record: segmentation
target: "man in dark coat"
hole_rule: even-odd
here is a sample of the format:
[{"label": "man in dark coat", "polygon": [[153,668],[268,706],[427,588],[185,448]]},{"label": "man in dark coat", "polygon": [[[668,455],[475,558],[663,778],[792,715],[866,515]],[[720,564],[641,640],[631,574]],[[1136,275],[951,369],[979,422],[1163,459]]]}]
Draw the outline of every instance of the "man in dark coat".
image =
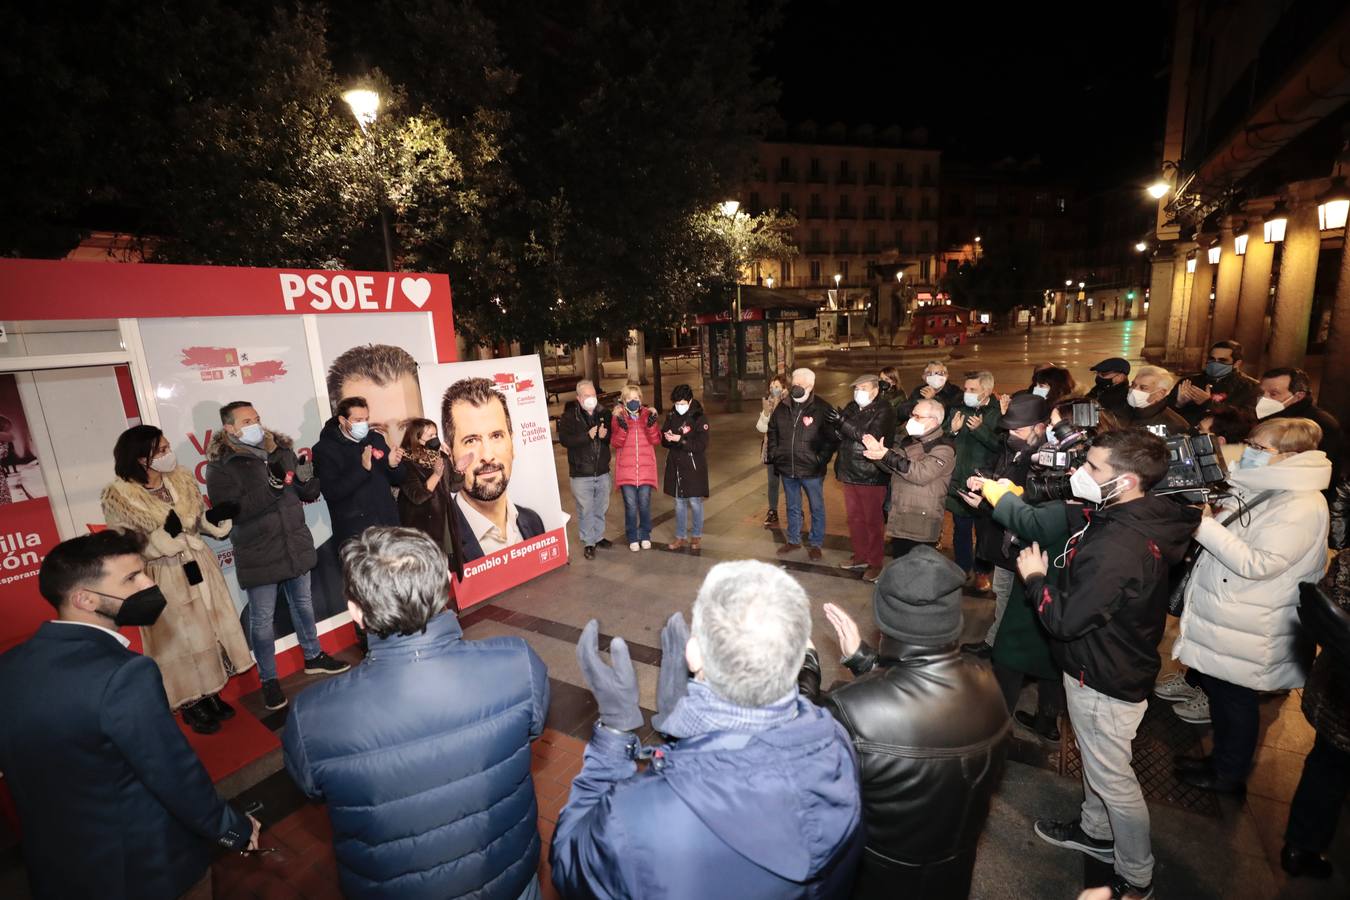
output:
[{"label": "man in dark coat", "polygon": [[[346,675],[311,687],[297,698],[283,734],[286,769],[307,796],[327,803],[343,894],[351,898],[464,897],[504,900],[538,896],[537,870],[540,848],[529,745],[544,729],[549,693],[546,667],[519,636],[464,641],[456,615],[447,609],[445,558],[430,537],[414,529],[375,527],[345,545],[341,554],[351,616],[366,629],[370,641],[367,661]],[[446,685],[471,685],[473,690],[446,690]]]},{"label": "man in dark coat", "polygon": [[1159,366],[1142,366],[1135,372],[1127,399],[1127,407],[1121,421],[1125,424],[1142,428],[1165,427],[1169,435],[1185,434],[1191,431],[1190,424],[1169,406],[1168,399],[1174,383],[1174,375]]},{"label": "man in dark coat", "polygon": [[1258,419],[1273,418],[1307,418],[1317,423],[1322,428],[1322,439],[1318,448],[1326,453],[1333,466],[1332,492],[1344,474],[1344,438],[1341,426],[1335,416],[1315,404],[1309,378],[1305,370],[1294,368],[1276,368],[1264,372],[1259,384],[1262,396],[1257,400],[1256,411]]},{"label": "man in dark coat", "polygon": [[833,430],[829,423],[834,407],[814,393],[815,375],[811,369],[799,368],[793,372],[789,400],[778,404],[770,419],[766,450],[768,459],[781,477],[788,511],[788,520],[784,544],[778,548],[779,555],[787,555],[801,549],[803,517],[802,512],[802,491],[806,493],[810,507],[809,557],[813,562],[821,559],[825,528],[823,481],[829,461],[835,449]]},{"label": "man in dark coat", "polygon": [[667,450],[663,480],[664,492],[675,499],[676,540],[667,545],[667,550],[680,551],[687,545],[692,553],[700,553],[703,524],[703,502],[710,494],[710,479],[706,452],[709,442],[710,426],[701,404],[694,398],[692,388],[686,384],[675,386],[671,394],[672,406],[663,427],[661,443]]},{"label": "man in dark coat", "polygon": [[0,657],[0,697],[5,698],[0,723],[0,764],[23,825],[22,847],[33,896],[41,900],[89,897],[111,900],[173,900],[190,891],[208,889],[213,845],[234,849],[257,848],[258,822],[227,806],[176,723],[155,660],[131,651],[116,626],[151,626],[164,607],[164,598],[145,571],[141,538],[130,532],[110,530],[60,543],[43,559],[37,588],[56,609],[57,618],[42,625],[35,636]]},{"label": "man in dark coat", "polygon": [[1232,340],[1222,340],[1213,344],[1208,351],[1208,358],[1202,371],[1184,377],[1172,390],[1168,399],[1169,405],[1194,428],[1218,407],[1233,407],[1254,410],[1261,391],[1259,382],[1242,372],[1239,367],[1243,357],[1242,343]]},{"label": "man in dark coat", "polygon": [[[663,630],[655,728],[678,741],[645,750],[633,732],[643,725],[636,677],[626,643],[619,637],[610,642],[610,666],[600,660],[597,620],[588,622],[578,644],[578,662],[599,708],[599,718],[555,831],[551,853],[553,882],[563,898],[840,898],[849,895],[864,843],[857,760],[842,725],[798,693],[796,679],[810,639],[810,603],[801,585],[779,568],[750,560],[717,564],[710,570],[693,605],[692,633],[677,612]],[[637,759],[650,759],[645,772],[637,772]]]},{"label": "man in dark coat", "polygon": [[350,666],[327,655],[319,644],[311,595],[310,573],[318,558],[301,502],[317,501],[321,488],[312,463],[294,453],[290,438],[265,429],[255,408],[247,401],[236,401],[221,408],[222,429],[213,437],[207,453],[206,486],[212,505],[237,504],[239,508],[231,535],[238,582],[248,596],[249,633],[262,684],[265,705],[270,709],[282,708],[288,703],[276,677],[274,618],[279,590],[284,592],[308,674],[331,674],[344,671]]},{"label": "man in dark coat", "polygon": [[865,457],[863,438],[868,435],[884,443],[894,441],[896,423],[894,409],[880,394],[878,376],[869,374],[858,377],[853,383],[853,398],[834,419],[835,438],[839,446],[835,462],[835,475],[843,491],[853,556],[840,567],[851,570],[863,570],[863,580],[874,583],[880,575],[884,564],[885,534],[886,525],[883,514],[890,474]]},{"label": "man in dark coat", "polygon": [[1158,652],[1168,611],[1170,568],[1181,561],[1201,518],[1200,511],[1148,493],[1166,474],[1170,455],[1163,438],[1136,428],[1098,435],[1074,478],[1074,494],[1100,508],[1090,514],[1083,506],[1065,558],[1061,585],[1048,577],[1052,562],[1036,542],[1020,553],[1017,566],[1042,623],[1053,639],[1054,658],[1063,670],[1069,716],[1082,755],[1085,797],[1078,818],[1070,821],[1036,820],[1034,832],[1047,843],[1081,852],[1114,866],[1113,897],[1142,898],[1152,897],[1153,868],[1148,810],[1132,766],[1132,744],[1162,663]]},{"label": "man in dark coat", "polygon": [[861,640],[857,624],[839,607],[826,603],[824,611],[837,633],[845,665],[857,678],[821,696],[819,658],[811,648],[798,680],[803,695],[823,704],[849,732],[860,757],[867,842],[854,898],[924,897],[933,900],[964,900],[969,894],[977,844],[1002,772],[1010,723],[999,689],[988,667],[957,649],[962,626],[961,595],[966,573],[931,547],[918,546],[888,566],[874,593],[874,616],[882,635],[876,651]]},{"label": "man in dark coat", "polygon": [[400,446],[391,450],[383,434],[370,426],[370,412],[364,397],[343,398],[337,406],[335,415],[326,422],[314,447],[315,474],[322,486],[321,493],[329,508],[337,548],[369,527],[379,525],[392,526],[400,524],[398,508],[392,489],[404,483],[408,468],[403,463],[404,452]]},{"label": "man in dark coat", "polygon": [[604,536],[605,521],[611,494],[610,412],[600,405],[594,383],[584,379],[576,385],[576,400],[568,402],[558,420],[557,429],[559,441],[567,450],[570,485],[575,504],[578,532],[586,559],[594,559],[596,547],[607,547],[611,544]]},{"label": "man in dark coat", "polygon": [[1088,391],[1087,398],[1096,400],[1101,408],[1120,418],[1128,408],[1128,395],[1130,388],[1130,363],[1122,358],[1115,357],[1105,359],[1090,368],[1096,374],[1094,386]]}]

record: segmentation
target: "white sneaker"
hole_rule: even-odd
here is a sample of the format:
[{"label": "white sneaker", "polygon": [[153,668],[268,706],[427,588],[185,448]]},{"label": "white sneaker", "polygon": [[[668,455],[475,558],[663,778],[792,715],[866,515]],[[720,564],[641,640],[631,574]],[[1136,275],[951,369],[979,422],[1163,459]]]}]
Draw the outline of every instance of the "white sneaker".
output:
[{"label": "white sneaker", "polygon": [[643,540],[640,545],[642,550],[647,550],[651,549],[652,545],[651,540]]},{"label": "white sneaker", "polygon": [[1184,721],[1193,724],[1211,724],[1210,706],[1208,698],[1203,692],[1199,692],[1199,696],[1172,707],[1173,712]]},{"label": "white sneaker", "polygon": [[629,549],[633,552],[637,552],[641,549],[638,542],[633,542],[629,544]]},{"label": "white sneaker", "polygon": [[1204,694],[1201,690],[1192,686],[1185,681],[1185,672],[1178,671],[1170,674],[1158,680],[1155,684],[1153,691],[1154,695],[1170,702],[1178,703],[1190,701]]}]

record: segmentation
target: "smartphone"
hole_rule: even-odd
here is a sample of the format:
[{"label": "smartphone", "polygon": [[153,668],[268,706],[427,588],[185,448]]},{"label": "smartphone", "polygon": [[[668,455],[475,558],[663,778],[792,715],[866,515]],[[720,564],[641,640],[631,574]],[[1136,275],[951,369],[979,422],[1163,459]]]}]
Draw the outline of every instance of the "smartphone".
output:
[{"label": "smartphone", "polygon": [[204,578],[199,564],[195,560],[191,560],[183,564],[183,569],[189,585],[197,585],[203,582]]}]

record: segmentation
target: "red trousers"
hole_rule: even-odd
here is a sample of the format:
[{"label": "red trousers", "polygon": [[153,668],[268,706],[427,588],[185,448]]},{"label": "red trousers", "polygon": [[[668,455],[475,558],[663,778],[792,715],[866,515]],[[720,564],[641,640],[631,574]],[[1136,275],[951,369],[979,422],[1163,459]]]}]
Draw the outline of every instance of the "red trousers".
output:
[{"label": "red trousers", "polygon": [[862,485],[842,484],[848,526],[854,561],[878,569],[884,566],[885,525],[882,514],[886,493],[886,485]]}]

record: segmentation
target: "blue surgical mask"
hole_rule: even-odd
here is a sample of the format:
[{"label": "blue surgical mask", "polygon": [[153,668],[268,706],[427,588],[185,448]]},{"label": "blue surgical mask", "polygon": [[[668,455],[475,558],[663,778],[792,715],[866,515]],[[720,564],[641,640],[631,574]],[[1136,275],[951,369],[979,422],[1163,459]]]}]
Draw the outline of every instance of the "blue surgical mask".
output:
[{"label": "blue surgical mask", "polygon": [[636,399],[630,399],[625,404],[626,409],[632,413],[636,414],[641,408],[641,402]]},{"label": "blue surgical mask", "polygon": [[674,407],[677,414],[683,416],[688,413],[690,406],[688,402],[678,402]]},{"label": "blue surgical mask", "polygon": [[265,436],[264,430],[260,424],[255,423],[244,427],[241,431],[239,438],[242,443],[252,446],[258,446],[262,444]]},{"label": "blue surgical mask", "polygon": [[357,422],[351,424],[349,429],[352,438],[357,441],[361,441],[366,438],[370,430],[368,422]]},{"label": "blue surgical mask", "polygon": [[1049,385],[1037,385],[1033,387],[1032,392],[1035,396],[1042,398],[1048,398],[1050,391]]},{"label": "blue surgical mask", "polygon": [[1225,378],[1235,369],[1233,364],[1211,361],[1206,363],[1204,370],[1206,375],[1213,380],[1219,380]]},{"label": "blue surgical mask", "polygon": [[1238,469],[1249,469],[1268,466],[1273,455],[1269,452],[1248,446],[1244,449],[1238,464]]}]

